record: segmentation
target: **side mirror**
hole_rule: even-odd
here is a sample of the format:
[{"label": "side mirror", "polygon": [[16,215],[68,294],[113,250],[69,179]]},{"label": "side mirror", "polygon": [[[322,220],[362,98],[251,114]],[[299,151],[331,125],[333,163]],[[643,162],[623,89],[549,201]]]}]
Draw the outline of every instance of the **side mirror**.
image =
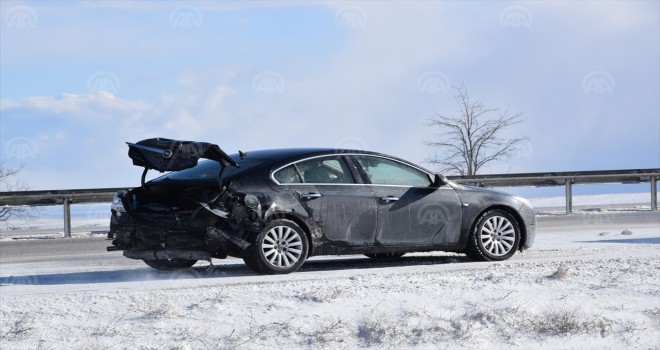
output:
[{"label": "side mirror", "polygon": [[433,181],[430,186],[430,187],[437,188],[441,187],[445,185],[449,182],[447,178],[443,175],[437,174],[435,174]]}]

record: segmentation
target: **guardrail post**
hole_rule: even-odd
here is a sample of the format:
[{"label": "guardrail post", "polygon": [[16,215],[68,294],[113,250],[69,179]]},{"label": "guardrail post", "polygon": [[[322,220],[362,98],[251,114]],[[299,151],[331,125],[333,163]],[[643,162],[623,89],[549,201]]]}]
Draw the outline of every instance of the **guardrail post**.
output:
[{"label": "guardrail post", "polygon": [[64,214],[64,237],[66,238],[70,238],[71,236],[71,220],[70,209],[71,199],[67,198],[65,198],[63,202]]},{"label": "guardrail post", "polygon": [[566,215],[572,214],[572,187],[573,181],[570,179],[566,179],[565,184],[566,207]]},{"label": "guardrail post", "polygon": [[653,176],[652,175],[650,179],[651,189],[651,210],[656,211],[658,210],[657,201],[657,178]]}]

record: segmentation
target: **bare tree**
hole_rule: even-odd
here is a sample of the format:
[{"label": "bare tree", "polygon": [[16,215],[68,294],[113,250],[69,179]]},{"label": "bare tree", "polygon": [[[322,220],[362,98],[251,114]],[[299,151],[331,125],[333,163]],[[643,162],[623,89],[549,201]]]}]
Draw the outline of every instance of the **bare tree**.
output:
[{"label": "bare tree", "polygon": [[[0,207],[0,222],[6,226],[12,227],[11,226],[8,221],[13,218],[27,220],[31,220],[35,218],[36,214],[36,209],[28,206],[15,206],[5,205]],[[21,167],[15,169],[7,168],[0,162],[0,191],[24,191],[30,188],[19,179],[13,179],[22,169]]]},{"label": "bare tree", "polygon": [[439,115],[430,119],[424,125],[431,127],[438,127],[441,131],[434,140],[426,140],[425,145],[437,147],[441,157],[436,156],[428,162],[439,166],[442,172],[457,173],[461,175],[474,175],[487,163],[508,158],[518,150],[518,144],[528,138],[522,137],[508,139],[500,137],[501,131],[524,120],[521,113],[510,114],[508,110],[501,110],[497,108],[487,108],[478,100],[471,101],[465,87],[454,87],[457,91],[455,99],[459,107],[458,115],[452,116]]}]

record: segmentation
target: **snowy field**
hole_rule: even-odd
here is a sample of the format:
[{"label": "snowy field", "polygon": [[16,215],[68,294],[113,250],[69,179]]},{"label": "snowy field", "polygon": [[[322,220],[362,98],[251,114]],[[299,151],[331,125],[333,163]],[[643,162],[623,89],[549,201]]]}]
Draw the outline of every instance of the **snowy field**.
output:
[{"label": "snowy field", "polygon": [[[461,255],[438,253],[408,255],[399,262],[374,263],[361,256],[312,258],[297,273],[281,276],[258,276],[245,267],[239,259],[216,260],[213,270],[203,263],[177,273],[161,273],[121,256],[121,252],[81,251],[28,258],[0,258],[0,349],[353,349],[358,348],[393,349],[660,349],[660,213],[630,211],[605,214],[606,218],[591,221],[588,214],[539,217],[537,238],[533,248],[502,263],[471,262]],[[81,240],[103,247],[109,242],[94,237]],[[7,246],[58,239],[0,243]]]},{"label": "snowy field", "polygon": [[[63,208],[61,204],[56,206],[45,206],[37,207],[35,214],[36,220],[21,220],[13,219],[9,221],[9,225],[0,227],[0,235],[22,234],[20,232],[11,232],[14,231],[42,231],[46,230],[50,233],[58,233],[51,229],[55,228],[62,232],[63,220]],[[71,206],[72,228],[77,229],[83,228],[88,232],[94,230],[107,230],[110,219],[110,203],[93,203],[91,204],[75,204]]]},{"label": "snowy field", "polygon": [[[642,192],[638,193],[603,194],[589,195],[573,195],[573,206],[589,206],[593,207],[612,206],[621,206],[640,205],[650,206],[651,197],[650,192]],[[557,196],[555,197],[551,197],[531,198],[529,199],[533,207],[536,208],[543,209],[551,207],[565,207],[565,196]]]}]

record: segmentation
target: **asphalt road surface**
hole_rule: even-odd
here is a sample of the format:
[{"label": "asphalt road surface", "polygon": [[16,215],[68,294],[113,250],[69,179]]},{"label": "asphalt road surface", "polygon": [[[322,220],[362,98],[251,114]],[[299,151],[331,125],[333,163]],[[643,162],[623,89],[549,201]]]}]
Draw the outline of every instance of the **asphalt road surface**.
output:
[{"label": "asphalt road surface", "polygon": [[[28,269],[32,266],[41,270],[48,270],[55,273],[59,267],[86,269],[93,268],[104,270],[116,268],[130,268],[145,267],[142,261],[124,258],[121,251],[107,252],[106,247],[111,245],[111,241],[102,236],[83,238],[66,238],[26,240],[0,241],[0,274],[5,275],[7,271],[2,267],[21,265]],[[614,227],[621,230],[627,227],[633,227],[638,223],[658,222],[658,229],[660,233],[660,212],[640,212],[566,216],[564,215],[539,217],[537,221],[537,237],[547,231],[582,229],[586,227],[594,231],[610,229]],[[242,264],[242,260],[233,258],[223,260],[214,260],[214,264]],[[317,260],[326,258],[313,258]]]},{"label": "asphalt road surface", "polygon": [[8,241],[0,242],[0,263],[5,262],[16,262],[25,261],[34,262],[76,258],[82,258],[88,256],[98,256],[103,255],[103,258],[109,258],[117,254],[106,254],[106,247],[110,245],[111,241],[105,238],[73,238],[69,239],[61,238],[56,239],[47,239],[25,240]]}]

